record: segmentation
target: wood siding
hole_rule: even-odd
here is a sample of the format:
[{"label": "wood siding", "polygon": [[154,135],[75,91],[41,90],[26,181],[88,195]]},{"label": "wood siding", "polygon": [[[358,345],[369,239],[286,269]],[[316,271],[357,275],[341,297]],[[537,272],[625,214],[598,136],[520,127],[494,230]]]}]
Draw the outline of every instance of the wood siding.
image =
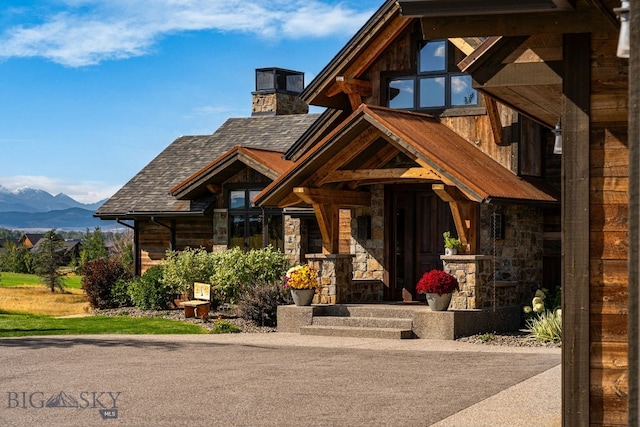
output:
[{"label": "wood siding", "polygon": [[154,223],[148,220],[138,220],[137,222],[140,232],[138,253],[140,258],[141,275],[151,267],[160,263],[165,259],[166,252],[171,246],[171,232],[169,228],[159,224],[160,223],[174,227],[175,233],[175,245],[173,249],[178,250],[182,250],[187,247],[196,248],[203,247],[210,251],[212,250],[213,228],[213,219],[210,217],[200,217],[187,219],[175,218],[177,219],[163,218],[158,220],[158,223]]},{"label": "wood siding", "polygon": [[628,278],[627,274],[628,230],[628,121],[627,94],[628,78],[627,61],[616,58],[617,32],[593,34],[591,40],[591,85],[590,162],[589,166],[590,194],[589,210],[590,256],[589,298],[590,302],[590,364],[589,368],[590,422],[592,426],[627,426],[628,360]]}]

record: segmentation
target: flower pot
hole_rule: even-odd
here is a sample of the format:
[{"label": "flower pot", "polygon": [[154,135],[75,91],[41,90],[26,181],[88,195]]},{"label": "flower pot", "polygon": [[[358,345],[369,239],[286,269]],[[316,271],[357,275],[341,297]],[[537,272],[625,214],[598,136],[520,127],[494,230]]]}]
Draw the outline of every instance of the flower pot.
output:
[{"label": "flower pot", "polygon": [[309,306],[313,299],[315,292],[315,288],[307,289],[295,289],[291,288],[291,293],[295,306]]},{"label": "flower pot", "polygon": [[436,294],[438,293],[426,293],[426,299],[431,310],[434,311],[446,311],[448,308],[452,297],[452,293],[448,293],[441,295]]},{"label": "flower pot", "polygon": [[456,255],[457,253],[457,248],[445,248],[445,255]]}]

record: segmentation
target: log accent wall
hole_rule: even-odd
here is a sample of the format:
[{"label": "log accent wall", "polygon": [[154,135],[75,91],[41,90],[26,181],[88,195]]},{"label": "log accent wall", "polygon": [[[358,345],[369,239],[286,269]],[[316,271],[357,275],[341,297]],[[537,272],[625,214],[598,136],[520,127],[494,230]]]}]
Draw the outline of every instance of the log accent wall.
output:
[{"label": "log accent wall", "polygon": [[589,382],[590,406],[590,425],[627,426],[628,366],[628,277],[627,273],[628,229],[628,106],[628,62],[615,56],[618,34],[613,32],[591,34],[591,110],[589,176],[590,187],[589,218],[590,243],[589,248],[590,351]]}]

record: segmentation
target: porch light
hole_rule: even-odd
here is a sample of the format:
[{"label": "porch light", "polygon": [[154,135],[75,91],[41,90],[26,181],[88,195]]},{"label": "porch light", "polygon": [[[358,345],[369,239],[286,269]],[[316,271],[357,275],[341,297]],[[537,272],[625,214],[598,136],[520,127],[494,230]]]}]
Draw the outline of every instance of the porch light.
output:
[{"label": "porch light", "polygon": [[620,28],[619,39],[617,49],[617,56],[621,58],[629,58],[630,54],[630,39],[629,16],[629,0],[621,0],[621,7],[617,8],[614,8],[614,12],[617,14],[620,20]]},{"label": "porch light", "polygon": [[561,126],[561,122],[559,118],[558,121],[553,132],[555,136],[554,141],[553,155],[554,154],[562,154],[562,143]]}]

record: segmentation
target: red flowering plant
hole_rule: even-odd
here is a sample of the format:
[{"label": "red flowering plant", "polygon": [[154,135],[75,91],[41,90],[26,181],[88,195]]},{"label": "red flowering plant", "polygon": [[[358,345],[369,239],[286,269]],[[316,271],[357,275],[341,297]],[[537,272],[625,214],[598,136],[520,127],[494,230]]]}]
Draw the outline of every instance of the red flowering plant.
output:
[{"label": "red flowering plant", "polygon": [[421,294],[428,293],[435,293],[439,295],[450,293],[459,290],[458,280],[453,276],[441,270],[435,270],[435,269],[423,274],[423,275],[416,285],[416,291]]}]

